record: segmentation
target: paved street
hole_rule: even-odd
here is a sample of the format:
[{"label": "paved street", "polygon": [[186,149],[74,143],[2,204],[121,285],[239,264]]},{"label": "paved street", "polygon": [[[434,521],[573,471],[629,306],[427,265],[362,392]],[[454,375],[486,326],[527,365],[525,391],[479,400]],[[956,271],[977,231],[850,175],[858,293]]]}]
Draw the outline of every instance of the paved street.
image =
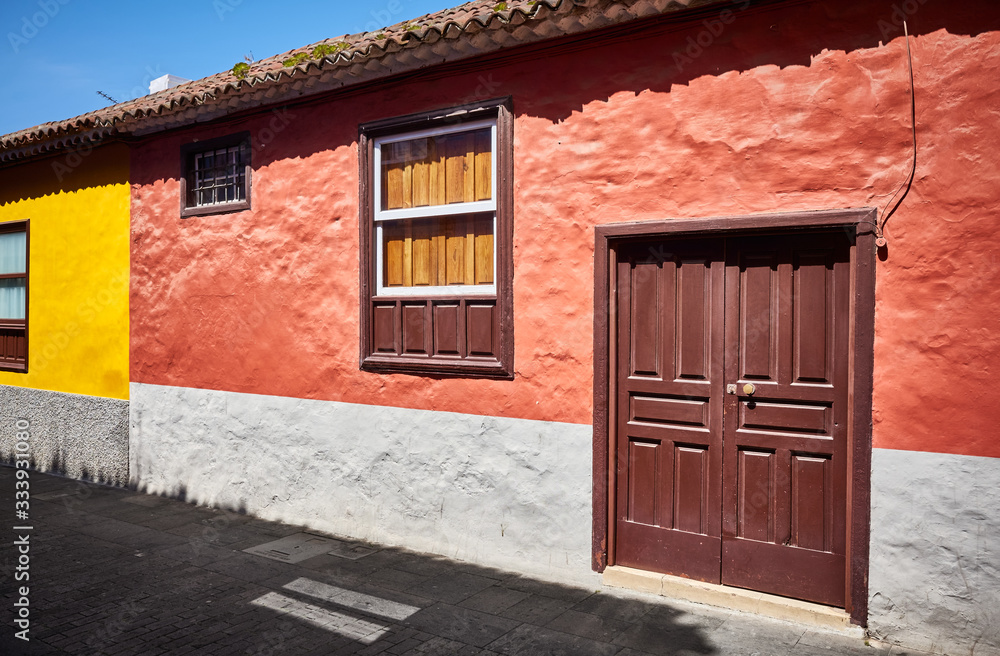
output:
[{"label": "paved street", "polygon": [[[835,654],[853,656],[902,656],[906,649],[866,646],[864,641],[792,624],[652,597],[557,585],[438,557],[304,533],[304,529],[153,496],[30,472],[30,518],[20,523],[15,515],[15,469],[0,465],[3,507],[9,509],[0,559],[4,591],[1,654],[210,654],[465,655],[562,654],[576,656]],[[29,643],[16,638],[13,614],[27,607]],[[26,535],[29,565],[17,571]],[[262,545],[266,557],[242,551]],[[15,574],[28,574],[28,581],[14,581]],[[27,531],[10,531],[21,524],[33,527]],[[19,587],[29,586],[24,605]]]}]

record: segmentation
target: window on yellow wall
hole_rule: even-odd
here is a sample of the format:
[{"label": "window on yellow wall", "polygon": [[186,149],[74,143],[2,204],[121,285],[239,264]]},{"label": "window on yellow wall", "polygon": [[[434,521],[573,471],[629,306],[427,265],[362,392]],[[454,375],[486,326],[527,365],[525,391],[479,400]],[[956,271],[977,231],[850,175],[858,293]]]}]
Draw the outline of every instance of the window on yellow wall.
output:
[{"label": "window on yellow wall", "polygon": [[0,371],[27,372],[27,317],[28,289],[28,221],[0,223]]}]

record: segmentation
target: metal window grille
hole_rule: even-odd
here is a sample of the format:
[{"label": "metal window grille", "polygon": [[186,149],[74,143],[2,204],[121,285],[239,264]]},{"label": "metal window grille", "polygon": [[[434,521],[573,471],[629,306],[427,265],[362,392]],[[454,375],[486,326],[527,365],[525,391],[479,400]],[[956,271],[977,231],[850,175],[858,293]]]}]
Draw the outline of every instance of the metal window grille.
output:
[{"label": "metal window grille", "polygon": [[194,163],[193,188],[191,194],[197,207],[245,200],[246,180],[246,164],[243,157],[243,149],[240,145],[195,154]]}]

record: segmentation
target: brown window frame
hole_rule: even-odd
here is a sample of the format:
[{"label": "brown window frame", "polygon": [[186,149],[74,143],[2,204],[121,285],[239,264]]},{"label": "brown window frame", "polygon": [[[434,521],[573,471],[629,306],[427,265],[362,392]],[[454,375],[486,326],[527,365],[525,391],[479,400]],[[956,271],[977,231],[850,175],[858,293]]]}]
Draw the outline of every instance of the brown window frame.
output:
[{"label": "brown window frame", "polygon": [[[367,123],[359,125],[360,235],[360,368],[368,372],[512,379],[514,375],[513,304],[513,125],[512,100],[508,97]],[[493,192],[496,198],[494,294],[469,293],[414,295],[378,295],[376,263],[375,199],[374,144],[378,138],[484,120],[496,120],[496,186]],[[453,326],[460,347],[458,353],[449,354],[437,353],[436,311],[454,310]],[[493,342],[489,351],[475,352],[474,342],[483,335],[473,335],[473,323],[481,327],[483,310],[491,312],[491,333],[485,340]],[[405,324],[411,326],[417,316],[424,353],[406,352],[403,334]],[[376,329],[385,330],[385,320],[393,324],[393,349],[376,349]],[[378,323],[375,316],[376,307],[380,310]]]},{"label": "brown window frame", "polygon": [[[20,332],[19,337],[23,340],[25,357],[23,363],[9,360],[0,359],[0,371],[19,373],[28,373],[28,326],[30,291],[30,220],[19,220],[0,223],[0,234],[20,232],[25,232],[25,269],[24,273],[25,283],[25,318],[20,320],[0,318],[0,331]],[[18,274],[0,274],[0,278],[23,277]]]},{"label": "brown window frame", "polygon": [[[252,154],[250,132],[245,131],[221,137],[187,143],[181,146],[180,207],[181,218],[234,212],[248,210],[251,206],[251,164]],[[241,155],[245,168],[245,173],[243,190],[244,196],[243,200],[205,205],[189,204],[188,194],[194,183],[194,159],[196,155],[209,151],[237,146],[241,147]]]}]

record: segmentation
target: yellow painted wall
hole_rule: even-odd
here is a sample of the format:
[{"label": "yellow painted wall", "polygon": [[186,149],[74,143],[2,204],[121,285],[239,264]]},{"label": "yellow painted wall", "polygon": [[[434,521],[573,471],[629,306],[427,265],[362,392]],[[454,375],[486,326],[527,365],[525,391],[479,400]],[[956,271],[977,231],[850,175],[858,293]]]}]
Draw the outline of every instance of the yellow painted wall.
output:
[{"label": "yellow painted wall", "polygon": [[129,215],[130,201],[128,149],[120,144],[90,150],[65,153],[60,156],[0,170],[0,222],[29,219],[28,346],[28,373],[0,372],[0,384],[127,400],[129,375]]}]

